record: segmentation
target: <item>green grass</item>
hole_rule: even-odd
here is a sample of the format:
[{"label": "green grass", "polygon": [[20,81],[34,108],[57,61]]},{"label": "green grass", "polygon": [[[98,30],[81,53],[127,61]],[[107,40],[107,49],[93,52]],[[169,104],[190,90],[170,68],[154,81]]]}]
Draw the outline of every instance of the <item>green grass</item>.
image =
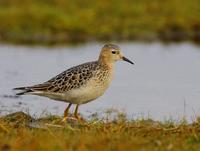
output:
[{"label": "green grass", "polygon": [[1,41],[13,41],[23,43],[39,43],[76,42],[95,40],[130,40],[134,39],[145,40],[157,39],[178,40],[200,40],[200,9],[199,0],[190,0],[192,1],[184,0],[169,0],[165,1],[159,0],[155,0],[151,1],[147,0],[114,0],[108,1],[104,0],[100,1],[92,0],[84,0],[86,1],[78,0],[74,1],[58,0],[2,0],[0,3],[0,37]]},{"label": "green grass", "polygon": [[[126,150],[143,151],[149,151],[153,150],[164,151],[168,150],[177,151],[197,151],[200,147],[200,121],[197,120],[191,124],[184,122],[176,123],[171,121],[169,122],[157,122],[149,119],[147,120],[142,119],[140,120],[127,120],[124,116],[120,116],[114,120],[108,120],[93,119],[85,122],[69,121],[66,124],[60,123],[60,117],[50,116],[47,118],[39,119],[35,121],[28,115],[21,113],[15,113],[4,117],[0,118],[0,150],[13,150],[17,151],[46,150],[50,151],[61,150],[67,150],[88,151],[92,150],[99,151],[107,150],[108,151],[122,151]],[[41,124],[48,123],[50,124],[47,126],[34,128],[27,125],[30,121]]]}]

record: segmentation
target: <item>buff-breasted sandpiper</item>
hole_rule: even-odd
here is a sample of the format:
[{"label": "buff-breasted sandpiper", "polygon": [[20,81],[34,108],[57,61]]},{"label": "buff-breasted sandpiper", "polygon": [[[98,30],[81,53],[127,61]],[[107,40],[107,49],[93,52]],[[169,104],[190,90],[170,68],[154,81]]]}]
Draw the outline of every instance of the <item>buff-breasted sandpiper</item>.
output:
[{"label": "buff-breasted sandpiper", "polygon": [[14,90],[20,90],[23,92],[17,93],[17,95],[30,94],[36,95],[43,96],[59,101],[70,103],[67,107],[64,112],[64,120],[67,120],[69,110],[72,104],[77,104],[74,112],[74,116],[79,119],[78,113],[78,109],[79,105],[87,103],[94,100],[102,95],[109,86],[112,80],[115,67],[115,62],[119,60],[123,60],[128,62],[134,65],[134,63],[125,57],[123,55],[121,51],[119,46],[112,44],[105,44],[101,50],[99,57],[97,61],[89,62],[73,67],[63,72],[49,80],[43,83],[32,86],[15,88]]}]

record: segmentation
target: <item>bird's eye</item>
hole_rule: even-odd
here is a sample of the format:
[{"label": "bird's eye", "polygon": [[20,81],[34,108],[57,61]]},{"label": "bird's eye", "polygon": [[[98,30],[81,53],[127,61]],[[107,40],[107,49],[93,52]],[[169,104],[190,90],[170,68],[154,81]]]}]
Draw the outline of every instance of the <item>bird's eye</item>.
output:
[{"label": "bird's eye", "polygon": [[112,54],[116,54],[116,51],[112,51]]}]

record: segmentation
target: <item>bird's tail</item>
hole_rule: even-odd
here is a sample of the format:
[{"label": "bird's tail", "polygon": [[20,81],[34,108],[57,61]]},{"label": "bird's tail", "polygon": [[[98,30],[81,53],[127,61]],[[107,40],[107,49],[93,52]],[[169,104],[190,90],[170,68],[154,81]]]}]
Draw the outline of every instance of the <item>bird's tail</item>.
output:
[{"label": "bird's tail", "polygon": [[14,88],[13,90],[22,91],[18,93],[15,94],[18,95],[23,95],[27,93],[32,92],[32,90],[28,87],[16,87],[18,88]]},{"label": "bird's tail", "polygon": [[49,88],[50,84],[48,83],[45,83],[36,85],[32,86],[24,87],[18,87],[13,89],[13,90],[22,91],[16,94],[17,95],[23,95],[31,92],[40,91],[45,91]]}]

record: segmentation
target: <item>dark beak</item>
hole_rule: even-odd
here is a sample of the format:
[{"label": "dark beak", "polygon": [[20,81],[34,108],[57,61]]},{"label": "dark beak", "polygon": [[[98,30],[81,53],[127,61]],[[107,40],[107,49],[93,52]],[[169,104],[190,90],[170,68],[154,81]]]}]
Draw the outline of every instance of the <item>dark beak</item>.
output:
[{"label": "dark beak", "polygon": [[123,60],[130,63],[134,65],[134,63],[125,57],[122,57],[122,61]]}]

